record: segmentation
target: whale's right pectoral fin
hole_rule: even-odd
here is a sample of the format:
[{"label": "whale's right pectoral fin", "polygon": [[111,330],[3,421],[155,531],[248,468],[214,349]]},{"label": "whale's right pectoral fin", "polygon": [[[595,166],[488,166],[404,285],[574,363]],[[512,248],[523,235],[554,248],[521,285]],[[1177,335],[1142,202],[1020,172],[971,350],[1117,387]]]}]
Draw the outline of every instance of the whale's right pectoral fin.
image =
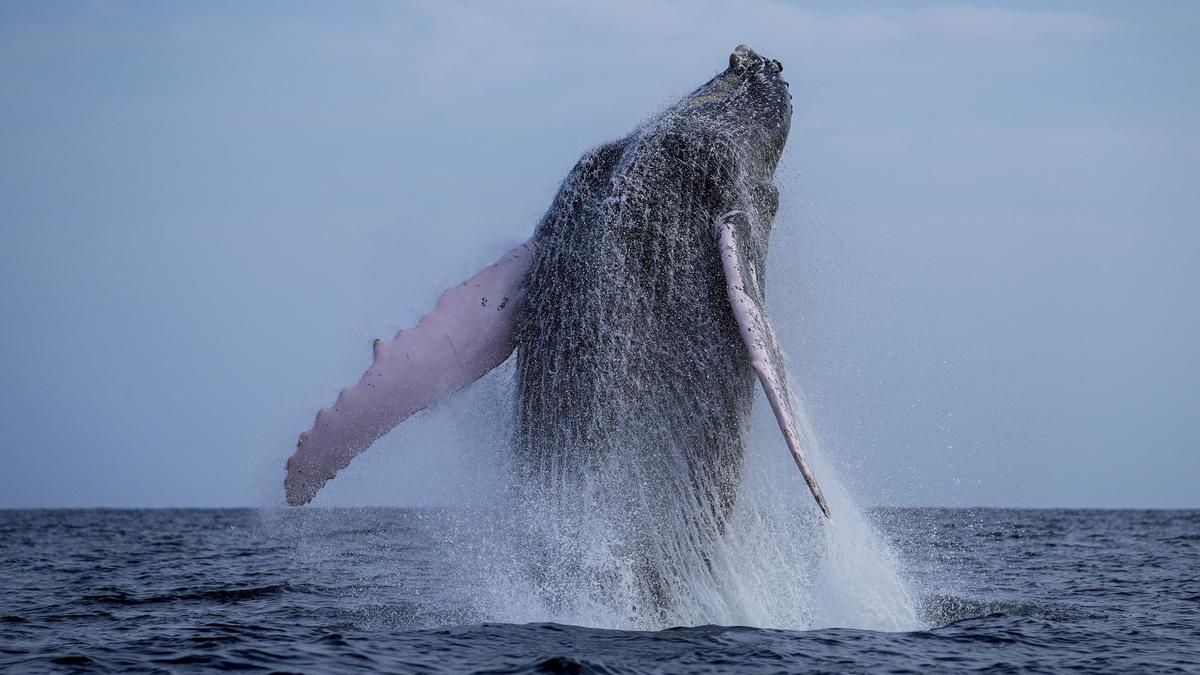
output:
[{"label": "whale's right pectoral fin", "polygon": [[319,412],[312,428],[300,437],[294,454],[288,459],[285,483],[289,505],[307,504],[327,481],[379,438],[415,412],[432,405],[463,388],[506,360],[514,348],[514,325],[524,300],[523,280],[532,258],[534,246],[530,240],[516,247],[463,284],[443,292],[433,311],[421,318],[415,327],[400,331],[392,341],[375,340],[373,362],[358,384],[342,391],[335,404]]},{"label": "whale's right pectoral fin", "polygon": [[732,211],[718,218],[714,225],[714,234],[717,240],[726,281],[728,298],[753,367],[757,374],[791,453],[804,479],[823,514],[828,518],[830,514],[828,506],[807,462],[801,451],[782,352],[767,317],[764,297],[751,253],[751,224],[746,213],[742,211]]}]

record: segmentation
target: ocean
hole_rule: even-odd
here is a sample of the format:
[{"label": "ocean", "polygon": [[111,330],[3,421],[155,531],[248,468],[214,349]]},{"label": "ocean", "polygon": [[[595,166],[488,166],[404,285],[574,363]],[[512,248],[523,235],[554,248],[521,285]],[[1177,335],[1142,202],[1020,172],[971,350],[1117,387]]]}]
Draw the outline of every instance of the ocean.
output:
[{"label": "ocean", "polygon": [[[289,510],[0,510],[0,669],[6,672],[240,670],[304,672],[598,673],[969,672],[1200,672],[1200,510],[870,509],[864,516],[895,556],[898,572],[914,598],[915,623],[892,631],[836,624],[838,617],[796,613],[811,625],[687,625],[650,630],[613,627],[614,619],[574,615],[580,624],[537,619],[537,603],[510,613],[482,588],[494,583],[485,571],[457,564],[470,550],[444,536],[470,517],[448,509],[311,509]],[[859,577],[860,592],[871,597],[871,579]]]}]

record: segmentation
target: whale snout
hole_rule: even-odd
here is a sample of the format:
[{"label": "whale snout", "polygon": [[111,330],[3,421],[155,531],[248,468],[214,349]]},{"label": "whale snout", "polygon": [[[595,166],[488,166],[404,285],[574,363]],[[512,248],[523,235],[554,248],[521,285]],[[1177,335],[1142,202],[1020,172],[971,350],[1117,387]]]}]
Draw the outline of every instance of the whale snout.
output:
[{"label": "whale snout", "polygon": [[730,55],[729,60],[730,68],[743,70],[758,69],[765,66],[777,73],[783,72],[783,65],[780,61],[773,59],[767,59],[761,56],[746,44],[739,44]]}]

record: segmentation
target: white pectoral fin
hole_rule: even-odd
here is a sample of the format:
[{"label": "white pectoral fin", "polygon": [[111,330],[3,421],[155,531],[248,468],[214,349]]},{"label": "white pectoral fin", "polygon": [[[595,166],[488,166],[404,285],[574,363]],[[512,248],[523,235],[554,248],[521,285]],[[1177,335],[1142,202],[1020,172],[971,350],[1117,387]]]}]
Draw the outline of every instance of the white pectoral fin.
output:
[{"label": "white pectoral fin", "polygon": [[828,518],[830,513],[824,497],[801,450],[782,352],[767,317],[764,298],[750,251],[750,222],[745,212],[732,211],[716,219],[714,230],[726,280],[728,298],[751,361],[796,464],[823,514]]},{"label": "white pectoral fin", "polygon": [[373,363],[356,385],[342,391],[334,405],[318,412],[313,427],[299,437],[295,453],[288,459],[285,483],[289,505],[307,504],[327,481],[379,438],[414,413],[432,405],[477,380],[507,359],[514,349],[514,325],[524,300],[523,279],[532,259],[534,245],[528,241],[510,250],[498,261],[459,286],[447,290],[439,297],[435,309],[421,318],[415,327],[400,331],[392,341],[375,340]]}]

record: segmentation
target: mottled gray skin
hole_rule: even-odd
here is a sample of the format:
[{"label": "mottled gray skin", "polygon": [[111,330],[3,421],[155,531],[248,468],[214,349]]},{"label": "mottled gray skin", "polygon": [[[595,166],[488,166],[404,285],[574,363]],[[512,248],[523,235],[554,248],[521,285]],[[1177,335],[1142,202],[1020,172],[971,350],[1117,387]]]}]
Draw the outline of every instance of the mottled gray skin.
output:
[{"label": "mottled gray skin", "polygon": [[731,55],[728,69],[626,137],[587,152],[567,177],[535,235],[536,254],[525,281],[525,308],[516,330],[518,427],[516,433],[517,462],[528,490],[544,488],[562,500],[585,473],[602,476],[633,465],[653,484],[635,490],[613,485],[610,496],[646,518],[643,528],[662,518],[682,516],[721,524],[733,504],[743,457],[743,440],[756,380],[728,302],[721,263],[712,232],[715,218],[734,209],[746,210],[753,225],[759,275],[764,271],[767,237],[779,201],[771,179],[788,134],[792,107],[781,65],[742,46]]}]

